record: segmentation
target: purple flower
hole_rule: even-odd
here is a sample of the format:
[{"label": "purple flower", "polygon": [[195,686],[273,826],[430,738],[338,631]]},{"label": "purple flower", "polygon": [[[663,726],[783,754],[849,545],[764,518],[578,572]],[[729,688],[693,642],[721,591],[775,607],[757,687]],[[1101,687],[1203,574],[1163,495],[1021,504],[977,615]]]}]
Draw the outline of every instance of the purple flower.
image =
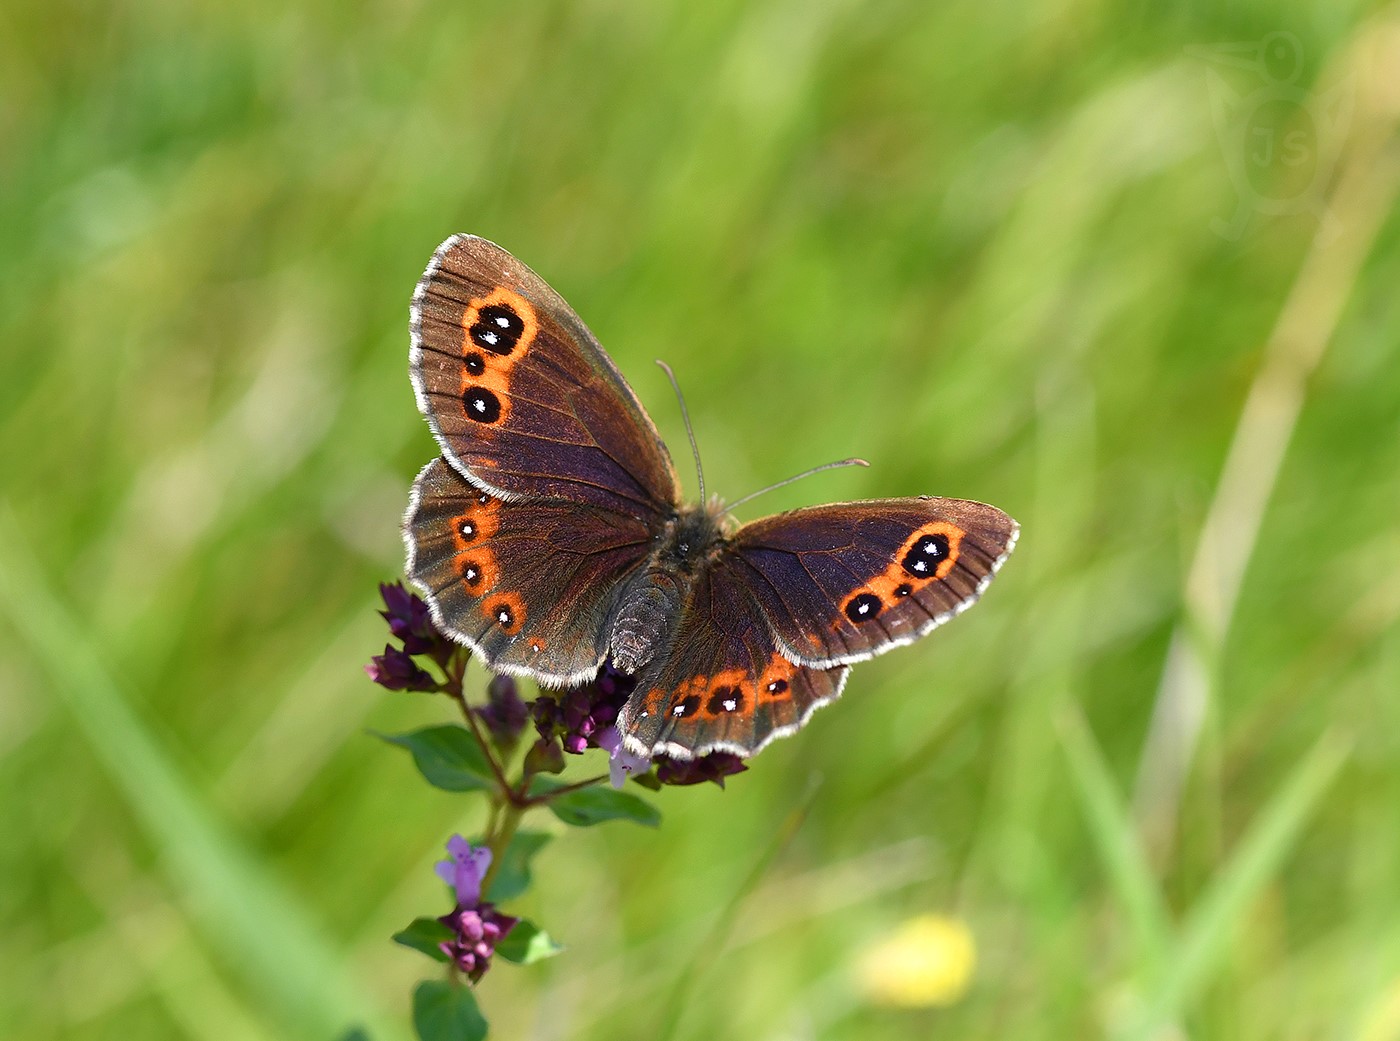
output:
[{"label": "purple flower", "polygon": [[529,711],[519,695],[515,681],[511,676],[497,675],[492,678],[487,689],[487,704],[475,711],[490,732],[498,745],[505,747],[512,747],[518,739],[529,718]]},{"label": "purple flower", "polygon": [[457,903],[452,912],[437,919],[455,933],[453,938],[440,944],[440,948],[472,982],[478,981],[488,968],[497,942],[511,931],[519,919],[498,912],[493,905],[481,901],[482,882],[492,860],[490,848],[472,846],[460,835],[453,835],[446,845],[450,857],[434,865],[437,875],[454,888]]},{"label": "purple flower", "polygon": [[489,967],[496,944],[518,923],[518,918],[500,914],[490,903],[474,907],[458,907],[438,920],[454,932],[454,938],[438,946],[464,974],[474,983],[480,980]]},{"label": "purple flower", "polygon": [[543,739],[560,738],[564,751],[574,754],[582,753],[589,747],[599,747],[599,735],[614,723],[620,710],[635,685],[634,679],[606,665],[593,681],[553,697],[541,697],[533,703],[532,710],[536,728]]},{"label": "purple flower", "polygon": [[683,786],[711,781],[724,788],[724,777],[746,771],[748,767],[742,758],[735,754],[724,752],[716,752],[691,760],[680,760],[657,756],[657,779],[662,785]]},{"label": "purple flower", "polygon": [[440,690],[440,685],[434,677],[415,662],[411,655],[402,650],[386,645],[383,655],[374,656],[364,668],[372,681],[391,691],[405,690],[430,692]]},{"label": "purple flower", "polygon": [[417,655],[427,655],[443,667],[458,647],[434,628],[428,607],[421,599],[410,593],[399,583],[380,585],[380,592],[387,609],[380,612],[389,624],[391,635],[402,643],[402,649],[387,645],[384,654],[374,657],[364,669],[374,682],[390,690],[406,690],[432,692],[442,690],[441,685],[413,659]]},{"label": "purple flower", "polygon": [[474,907],[480,903],[482,881],[491,863],[492,853],[488,847],[473,847],[460,835],[454,834],[447,843],[448,859],[435,863],[435,870],[439,877],[454,888],[459,905]]},{"label": "purple flower", "polygon": [[637,755],[626,748],[619,730],[616,726],[608,726],[598,734],[597,745],[610,753],[610,778],[612,786],[616,789],[621,789],[628,777],[644,773],[650,769],[651,761],[649,757]]},{"label": "purple flower", "polygon": [[404,651],[411,655],[433,653],[446,641],[433,624],[430,612],[425,602],[407,590],[402,584],[397,582],[392,584],[381,583],[379,587],[386,609],[380,612],[388,623],[392,635],[403,642]]}]

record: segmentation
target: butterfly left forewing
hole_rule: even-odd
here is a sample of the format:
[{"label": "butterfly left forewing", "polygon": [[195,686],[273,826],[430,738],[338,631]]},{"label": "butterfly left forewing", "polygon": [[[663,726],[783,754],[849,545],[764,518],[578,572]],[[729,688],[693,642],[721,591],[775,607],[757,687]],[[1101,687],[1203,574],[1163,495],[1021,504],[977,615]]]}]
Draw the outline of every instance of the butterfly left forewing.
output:
[{"label": "butterfly left forewing", "polygon": [[655,518],[669,511],[677,499],[677,481],[668,453],[649,417],[606,353],[568,304],[531,270],[499,246],[480,238],[460,235],[449,239],[438,249],[418,285],[411,308],[410,372],[420,406],[449,461],[475,484],[504,498],[537,497],[570,500]]},{"label": "butterfly left forewing", "polygon": [[640,671],[635,690],[617,720],[628,748],[639,754],[689,759],[713,752],[730,752],[747,758],[772,740],[796,731],[815,709],[839,697],[848,670],[843,667],[820,669],[797,665],[778,652],[760,608],[728,562],[722,560],[718,566],[699,575],[682,606],[669,649]]},{"label": "butterfly left forewing", "polygon": [[923,497],[821,505],[769,517],[744,525],[735,536],[731,550],[783,653],[799,663],[823,667],[860,661],[928,633],[975,602],[1014,547],[1019,526],[1001,510],[983,503],[945,498]]},{"label": "butterfly left forewing", "polygon": [[439,629],[471,647],[491,669],[529,675],[548,685],[577,683],[592,676],[607,654],[606,622],[621,583],[648,553],[652,534],[643,520],[599,507],[559,500],[505,501],[470,485],[444,458],[432,461],[416,479],[404,531],[408,554],[407,575],[426,598]]}]

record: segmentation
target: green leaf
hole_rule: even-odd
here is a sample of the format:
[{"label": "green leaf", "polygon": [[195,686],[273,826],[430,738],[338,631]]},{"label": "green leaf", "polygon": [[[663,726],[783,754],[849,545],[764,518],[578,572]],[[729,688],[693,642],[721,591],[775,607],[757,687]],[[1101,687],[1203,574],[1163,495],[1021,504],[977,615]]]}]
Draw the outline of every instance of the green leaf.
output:
[{"label": "green leaf", "polygon": [[505,960],[518,964],[527,965],[555,955],[564,949],[545,932],[530,922],[522,919],[512,929],[496,946],[496,953]]},{"label": "green leaf", "polygon": [[393,935],[392,939],[399,944],[419,951],[440,962],[448,962],[448,956],[439,948],[439,944],[452,940],[453,931],[436,918],[421,917],[416,919],[407,927]]},{"label": "green leaf", "polygon": [[480,1012],[472,992],[468,987],[442,980],[427,980],[419,984],[415,991],[413,1001],[413,1020],[416,1032],[421,1041],[481,1041],[486,1037],[488,1024]]},{"label": "green leaf", "polygon": [[447,791],[469,791],[487,789],[493,786],[494,782],[489,762],[479,744],[467,729],[453,725],[441,725],[398,735],[378,735],[385,741],[409,749],[421,774],[434,786]]},{"label": "green leaf", "polygon": [[538,832],[517,832],[505,850],[491,884],[488,896],[491,901],[498,904],[518,896],[525,892],[533,882],[531,866],[534,856],[550,841],[551,835]]},{"label": "green leaf", "polygon": [[[591,826],[608,820],[625,819],[650,827],[658,826],[662,817],[657,809],[635,795],[607,787],[594,786],[565,792],[547,802],[548,807],[562,822],[575,826]],[[542,794],[565,786],[538,777],[531,789],[533,794]]]}]

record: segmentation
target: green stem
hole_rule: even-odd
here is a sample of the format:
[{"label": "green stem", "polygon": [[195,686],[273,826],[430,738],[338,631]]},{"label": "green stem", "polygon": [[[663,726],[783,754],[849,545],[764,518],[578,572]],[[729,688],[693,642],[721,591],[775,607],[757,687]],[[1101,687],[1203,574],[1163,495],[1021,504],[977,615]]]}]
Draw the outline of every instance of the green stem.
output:
[{"label": "green stem", "polygon": [[503,861],[505,852],[516,832],[526,807],[515,800],[506,803],[494,829],[488,836],[487,843],[492,853],[491,863],[482,881],[481,891],[483,899],[488,899],[492,884]]},{"label": "green stem", "polygon": [[608,775],[599,775],[588,779],[545,791],[535,796],[526,796],[521,803],[525,807],[544,805],[554,798],[564,794],[585,788],[594,786],[608,779]]},{"label": "green stem", "polygon": [[445,672],[446,680],[444,692],[457,703],[464,719],[487,760],[497,784],[499,798],[506,803],[513,805],[519,800],[519,796],[508,780],[491,744],[487,739],[464,693],[463,680],[468,656],[464,654],[453,658]]}]

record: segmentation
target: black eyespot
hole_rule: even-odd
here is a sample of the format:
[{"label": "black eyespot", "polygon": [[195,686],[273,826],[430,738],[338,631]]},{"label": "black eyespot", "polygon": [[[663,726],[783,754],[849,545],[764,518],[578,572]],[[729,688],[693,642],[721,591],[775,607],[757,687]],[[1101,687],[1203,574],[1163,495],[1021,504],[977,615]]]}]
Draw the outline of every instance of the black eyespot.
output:
[{"label": "black eyespot", "polygon": [[479,309],[475,323],[469,329],[470,339],[479,346],[500,355],[509,355],[517,344],[524,330],[524,323],[512,309],[504,305],[490,305]]},{"label": "black eyespot", "polygon": [[500,418],[501,403],[494,393],[484,387],[471,387],[463,393],[463,406],[468,417],[482,423],[494,423]]},{"label": "black eyespot", "polygon": [[738,711],[742,709],[744,702],[743,695],[737,687],[719,687],[706,703],[706,712],[712,715]]},{"label": "black eyespot", "polygon": [[914,577],[923,578],[933,577],[939,564],[949,557],[949,543],[947,537],[941,534],[930,534],[921,537],[902,559],[901,564],[904,571]]},{"label": "black eyespot", "polygon": [[514,614],[509,604],[504,601],[491,606],[490,613],[493,619],[504,629],[509,630],[514,622]]},{"label": "black eyespot", "polygon": [[903,583],[894,590],[895,595],[899,597],[908,597],[912,592],[912,586],[907,583]]},{"label": "black eyespot", "polygon": [[463,541],[472,541],[478,533],[478,529],[474,521],[469,518],[462,518],[458,525],[458,533]]},{"label": "black eyespot", "polygon": [[852,622],[859,623],[869,621],[878,615],[883,605],[880,598],[870,593],[862,593],[852,598],[845,607],[845,614]]},{"label": "black eyespot", "polygon": [[687,697],[672,707],[671,712],[673,716],[681,718],[686,718],[694,714],[699,708],[700,702],[700,698],[698,694],[692,694]]},{"label": "black eyespot", "polygon": [[474,351],[466,354],[463,359],[464,365],[468,373],[474,376],[480,376],[485,370],[485,362],[484,357],[479,353]]},{"label": "black eyespot", "polygon": [[766,688],[768,693],[775,696],[780,695],[788,689],[788,684],[786,680],[778,679],[769,683]]}]

